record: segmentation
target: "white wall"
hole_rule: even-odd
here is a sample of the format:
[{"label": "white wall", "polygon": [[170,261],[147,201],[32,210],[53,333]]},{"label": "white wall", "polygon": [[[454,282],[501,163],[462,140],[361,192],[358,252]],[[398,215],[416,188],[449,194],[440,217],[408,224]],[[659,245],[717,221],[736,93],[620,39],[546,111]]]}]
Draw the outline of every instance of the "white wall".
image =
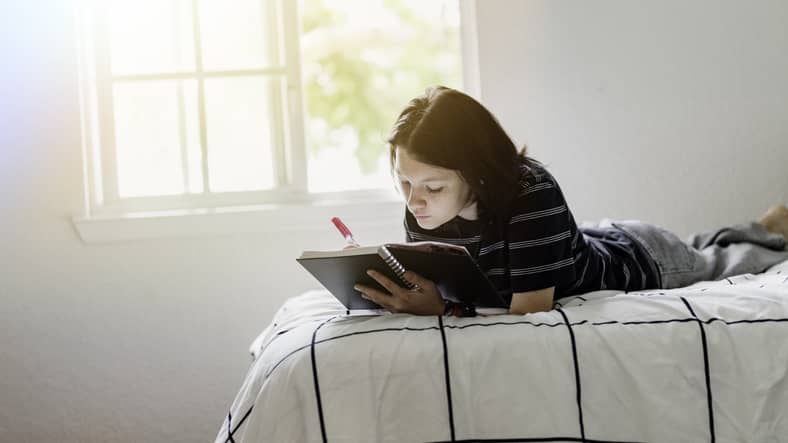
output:
[{"label": "white wall", "polygon": [[756,218],[773,202],[788,200],[788,17],[788,3],[780,0],[745,2],[735,0],[589,1],[554,1],[486,0],[479,2],[480,57],[483,100],[493,109],[516,140],[529,146],[533,155],[551,165],[579,221],[608,218],[635,218],[663,225],[685,235],[693,231]]},{"label": "white wall", "polygon": [[[326,218],[323,232],[245,234],[85,245],[79,240],[69,217],[81,214],[82,194],[79,112],[73,30],[69,18],[69,2],[52,0],[0,6],[3,22],[0,55],[5,62],[0,70],[0,271],[0,442],[212,442],[250,363],[248,346],[288,296],[296,295],[317,285],[293,259],[304,249],[341,247],[341,238]],[[363,244],[402,238],[401,220],[393,220],[381,230],[362,229],[348,221]]]},{"label": "white wall", "polygon": [[[84,246],[68,220],[81,209],[82,188],[75,64],[67,1],[41,0],[26,6],[4,6],[0,56],[9,61],[0,70],[0,271],[0,441],[45,442],[110,442],[211,441],[248,367],[247,347],[285,298],[314,285],[292,260],[302,249],[332,246],[338,239],[333,231],[307,232],[285,238],[277,234],[245,234]],[[780,2],[649,2],[607,1],[584,2],[483,0],[479,9],[483,97],[519,142],[529,143],[535,156],[551,164],[579,218],[638,217],[665,224],[684,233],[712,224],[751,217],[773,201],[786,199],[788,76],[787,4]],[[388,228],[355,232],[370,243],[400,236],[398,219]]]}]

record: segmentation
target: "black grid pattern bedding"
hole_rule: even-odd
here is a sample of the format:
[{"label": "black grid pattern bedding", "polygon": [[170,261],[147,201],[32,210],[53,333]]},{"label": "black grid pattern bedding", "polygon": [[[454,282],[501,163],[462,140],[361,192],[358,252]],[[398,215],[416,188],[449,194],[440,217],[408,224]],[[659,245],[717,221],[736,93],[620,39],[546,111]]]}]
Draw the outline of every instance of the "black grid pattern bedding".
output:
[{"label": "black grid pattern bedding", "polygon": [[[297,297],[285,304],[292,318],[279,314],[267,331],[267,337],[217,437],[217,442],[294,441],[573,442],[678,441],[776,441],[788,433],[788,419],[780,412],[788,406],[788,292],[788,265],[787,261],[760,275],[744,275],[673,290],[627,293],[602,291],[562,300],[551,312],[517,316],[454,318],[389,315],[377,317],[348,317],[307,302],[299,308]],[[319,299],[326,304],[326,293],[317,292],[303,295],[301,301]]]}]

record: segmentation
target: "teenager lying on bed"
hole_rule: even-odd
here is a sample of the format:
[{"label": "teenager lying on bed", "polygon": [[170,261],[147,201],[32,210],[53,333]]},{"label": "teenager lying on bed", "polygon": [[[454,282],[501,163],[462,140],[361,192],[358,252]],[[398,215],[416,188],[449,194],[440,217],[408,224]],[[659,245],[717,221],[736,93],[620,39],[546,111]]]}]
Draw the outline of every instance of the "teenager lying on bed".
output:
[{"label": "teenager lying on bed", "polygon": [[[526,155],[525,148],[518,150],[493,115],[474,99],[458,91],[443,87],[434,87],[411,101],[401,113],[388,140],[392,172],[407,203],[404,223],[408,241],[435,240],[465,246],[501,292],[511,294],[509,313],[516,314],[550,310],[555,299],[570,295],[605,289],[631,291],[654,288],[667,289],[689,285],[697,281],[721,279],[731,275],[759,272],[776,263],[788,259],[785,244],[788,237],[788,207],[775,205],[757,222],[724,228],[710,233],[693,235],[686,244],[672,233],[657,226],[636,221],[604,221],[592,226],[584,224],[578,228],[557,181],[541,163]],[[434,283],[411,271],[404,275],[420,288],[410,291],[370,269],[370,276],[387,289],[387,293],[359,284],[355,286],[363,295],[390,311],[422,315],[473,314],[473,309],[444,301]]]}]

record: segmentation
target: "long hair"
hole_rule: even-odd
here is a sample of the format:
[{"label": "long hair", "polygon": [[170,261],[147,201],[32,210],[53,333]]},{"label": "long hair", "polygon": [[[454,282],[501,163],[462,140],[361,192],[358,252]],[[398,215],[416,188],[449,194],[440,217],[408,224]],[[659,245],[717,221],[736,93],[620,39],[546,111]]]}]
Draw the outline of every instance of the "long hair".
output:
[{"label": "long hair", "polygon": [[459,91],[442,86],[435,86],[427,89],[424,94],[412,99],[400,114],[387,140],[389,144],[391,170],[394,175],[396,148],[403,149],[420,162],[457,171],[470,187],[480,214],[490,212],[496,216],[505,216],[508,203],[517,195],[521,164],[526,160],[526,147],[518,150],[492,113],[471,97]]}]

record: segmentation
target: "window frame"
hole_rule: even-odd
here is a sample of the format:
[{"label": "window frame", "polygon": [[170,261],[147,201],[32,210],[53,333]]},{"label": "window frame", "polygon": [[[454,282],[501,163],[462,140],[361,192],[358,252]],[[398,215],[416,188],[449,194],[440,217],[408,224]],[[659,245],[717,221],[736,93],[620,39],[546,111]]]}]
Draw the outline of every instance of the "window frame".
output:
[{"label": "window frame", "polygon": [[[88,175],[93,178],[91,185],[90,214],[120,214],[141,211],[200,208],[286,201],[307,191],[306,166],[304,159],[303,111],[298,50],[297,13],[294,2],[278,0],[271,3],[281,17],[280,28],[272,31],[281,50],[281,64],[266,68],[222,71],[204,71],[200,54],[200,32],[197,17],[200,11],[194,8],[191,19],[195,35],[195,67],[193,72],[112,76],[110,72],[110,60],[106,20],[95,18],[106,16],[106,3],[98,1],[83,2],[78,10],[77,24],[81,77],[83,120],[86,132],[94,135],[86,141],[92,145],[86,149],[92,160],[88,165],[93,171]],[[121,198],[118,194],[118,176],[113,115],[111,111],[114,107],[112,89],[115,82],[185,79],[194,79],[197,83],[199,125],[201,142],[203,189],[208,189],[207,145],[205,132],[204,81],[209,78],[228,78],[235,76],[255,76],[282,81],[284,102],[273,106],[274,127],[278,129],[274,136],[280,143],[274,143],[272,160],[275,176],[275,189],[237,192],[217,192],[203,191],[202,193]],[[271,104],[279,101],[277,94],[273,94]]]},{"label": "window frame", "polygon": [[[282,151],[278,155],[285,167],[278,171],[274,190],[228,192],[204,192],[200,194],[120,198],[116,194],[117,186],[111,113],[100,109],[112,109],[107,40],[94,38],[102,21],[95,21],[96,7],[103,2],[99,0],[81,0],[77,5],[75,15],[81,120],[84,187],[84,201],[81,215],[71,218],[84,241],[94,236],[85,230],[96,228],[97,223],[123,222],[153,217],[178,215],[192,217],[196,215],[210,213],[269,211],[295,206],[316,207],[334,206],[349,207],[363,206],[367,208],[372,204],[401,205],[401,200],[392,184],[391,189],[371,189],[314,193],[307,192],[308,162],[304,137],[304,101],[301,75],[299,22],[297,1],[277,0],[281,18],[280,46],[282,65],[265,71],[283,74],[284,88],[284,114],[278,116],[284,123]],[[469,95],[481,98],[476,23],[476,0],[459,0],[461,52],[464,89]],[[205,141],[202,137],[203,177],[207,173]],[[164,74],[157,77],[176,78],[181,74]],[[134,233],[133,238],[157,236]],[[101,234],[102,242],[112,235]],[[261,226],[268,231],[272,226]]]}]

